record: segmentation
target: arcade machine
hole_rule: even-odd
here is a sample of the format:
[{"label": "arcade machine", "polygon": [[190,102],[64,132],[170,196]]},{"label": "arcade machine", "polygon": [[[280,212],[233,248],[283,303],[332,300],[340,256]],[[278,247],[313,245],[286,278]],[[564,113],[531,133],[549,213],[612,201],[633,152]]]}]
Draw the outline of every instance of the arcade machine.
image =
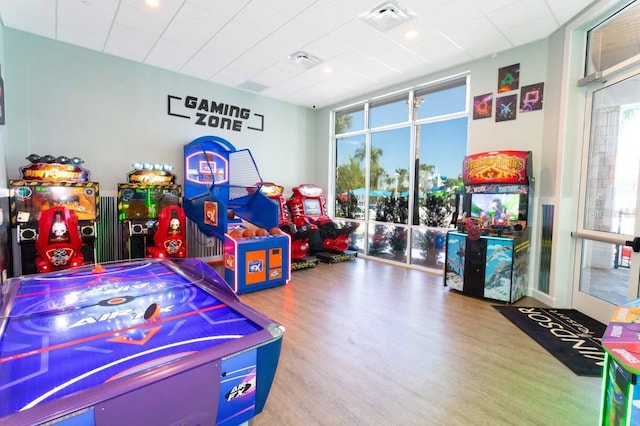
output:
[{"label": "arcade machine", "polygon": [[359,222],[346,222],[343,226],[339,225],[328,216],[326,202],[321,188],[313,184],[302,184],[292,189],[293,195],[286,201],[293,218],[293,222],[298,228],[315,224],[317,231],[310,234],[311,251],[316,253],[317,258],[326,263],[335,263],[353,259],[357,256],[357,252],[349,249],[350,234],[358,228]]},{"label": "arcade machine", "polygon": [[168,165],[157,165],[136,163],[133,170],[127,174],[127,183],[118,183],[118,220],[123,228],[125,258],[134,259],[149,257],[186,257],[186,221],[184,212],[180,206],[181,187],[175,184],[175,176],[171,171],[172,167]]},{"label": "arcade machine", "polygon": [[309,249],[309,234],[317,230],[317,226],[310,224],[297,227],[291,220],[291,216],[283,192],[285,187],[269,182],[264,182],[260,190],[278,204],[279,217],[279,228],[291,236],[291,247],[292,271],[315,267],[318,263],[318,258],[308,255]]},{"label": "arcade machine", "polygon": [[264,289],[288,283],[291,272],[291,238],[278,227],[278,205],[261,191],[262,180],[249,150],[238,150],[226,140],[215,136],[203,136],[184,146],[185,168],[184,184],[185,188],[184,206],[186,215],[195,223],[204,235],[224,240],[224,277],[237,294]]},{"label": "arcade machine", "polygon": [[457,230],[447,232],[446,242],[445,285],[467,294],[503,302],[512,303],[524,296],[526,291],[529,259],[530,231],[528,227],[532,196],[531,151],[493,151],[466,156],[463,162],[464,192],[457,221]]},{"label": "arcade machine", "polygon": [[98,184],[89,180],[89,171],[81,167],[82,160],[78,158],[56,157],[49,155],[43,157],[33,154],[27,157],[31,164],[20,168],[22,179],[9,181],[11,210],[11,224],[16,234],[14,240],[18,245],[14,250],[14,267],[15,275],[20,275],[64,269],[95,261],[95,244],[98,215]]},{"label": "arcade machine", "polygon": [[605,355],[605,362],[603,372],[602,403],[600,413],[600,425],[636,425],[640,423],[640,386],[638,386],[640,375],[640,326],[638,322],[640,318],[640,298],[621,306],[616,307],[602,339],[602,344]]}]

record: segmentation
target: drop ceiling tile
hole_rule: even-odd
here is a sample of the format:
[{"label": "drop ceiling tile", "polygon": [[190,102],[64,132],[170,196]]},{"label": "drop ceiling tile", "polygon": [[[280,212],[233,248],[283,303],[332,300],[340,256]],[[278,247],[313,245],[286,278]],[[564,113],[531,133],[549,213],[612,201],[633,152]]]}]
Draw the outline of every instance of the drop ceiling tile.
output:
[{"label": "drop ceiling tile", "polygon": [[55,3],[45,0],[27,0],[23,2],[14,0],[4,0],[0,2],[1,12],[2,23],[8,27],[45,37],[56,38]]},{"label": "drop ceiling tile", "polygon": [[238,52],[229,47],[233,45],[231,41],[220,36],[216,36],[192,56],[185,64],[180,71],[190,75],[205,79],[207,80],[217,72],[226,66],[238,57]]},{"label": "drop ceiling tile", "polygon": [[106,39],[106,33],[98,32],[93,32],[89,30],[81,30],[73,27],[69,27],[62,25],[58,25],[58,40],[63,42],[82,47],[97,51],[102,51],[104,47]]},{"label": "drop ceiling tile", "polygon": [[175,0],[163,0],[163,7],[159,8],[154,8],[142,7],[140,1],[123,0],[114,21],[119,25],[128,27],[134,30],[159,36],[167,27],[177,12],[181,3]]},{"label": "drop ceiling tile", "polygon": [[302,50],[312,54],[326,61],[330,61],[334,57],[339,55],[349,50],[349,47],[344,43],[336,44],[334,37],[328,36],[324,36],[306,45],[302,46]]},{"label": "drop ceiling tile", "polygon": [[249,70],[242,64],[238,62],[233,62],[216,72],[210,80],[229,86],[234,87],[239,85],[248,80],[255,74],[255,70]]},{"label": "drop ceiling tile", "polygon": [[499,30],[503,30],[515,27],[530,21],[546,17],[552,17],[551,13],[544,1],[538,0],[520,0],[500,9],[487,14],[488,17]]},{"label": "drop ceiling tile", "polygon": [[248,50],[238,58],[248,64],[253,64],[260,65],[264,68],[269,67],[278,62],[283,61],[287,61],[288,56],[298,50],[298,47],[294,44],[287,43],[273,37],[266,38]]},{"label": "drop ceiling tile", "polygon": [[371,58],[378,57],[377,53],[384,50],[385,56],[380,58],[380,62],[384,63],[389,67],[401,72],[400,68],[407,66],[412,67],[421,64],[427,63],[427,61],[414,53],[407,48],[386,37],[382,36],[371,40],[368,44],[362,45],[355,50]]},{"label": "drop ceiling tile", "polygon": [[187,3],[197,6],[223,16],[227,18],[231,18],[234,16],[248,4],[251,0],[216,1],[209,0],[187,0]]},{"label": "drop ceiling tile", "polygon": [[233,21],[250,28],[264,35],[267,35],[273,32],[288,21],[290,18],[262,3],[256,1],[252,1],[233,18]]},{"label": "drop ceiling tile", "polygon": [[86,2],[78,0],[58,2],[57,13],[58,26],[65,26],[70,28],[74,28],[85,33],[92,32],[100,33],[102,37],[106,38],[118,7],[118,0],[110,0]]},{"label": "drop ceiling tile", "polygon": [[449,28],[461,26],[476,19],[482,15],[475,2],[471,0],[454,0],[448,2],[444,5],[432,11],[429,15],[422,18],[432,26],[442,31],[447,31]]},{"label": "drop ceiling tile", "polygon": [[227,23],[227,18],[208,9],[203,8],[197,5],[187,2],[179,11],[164,32],[163,37],[179,42],[191,45],[197,45],[201,46],[205,43],[221,29]]},{"label": "drop ceiling tile", "polygon": [[532,19],[518,26],[503,30],[504,35],[514,46],[526,44],[547,37],[558,28],[555,19],[549,16],[545,16],[537,19]]},{"label": "drop ceiling tile", "polygon": [[593,3],[593,0],[565,0],[561,2],[555,1],[549,1],[548,5],[551,10],[553,14],[559,22],[563,23],[568,21],[578,14],[592,3]]},{"label": "drop ceiling tile", "polygon": [[282,41],[296,46],[296,51],[302,48],[307,44],[311,43],[321,37],[322,33],[306,26],[296,21],[289,21],[270,35],[270,38],[276,38]]},{"label": "drop ceiling tile", "polygon": [[301,24],[311,29],[324,33],[329,32],[343,25],[356,17],[347,13],[343,13],[340,9],[327,2],[319,1],[314,4],[299,14],[296,18]]},{"label": "drop ceiling tile", "polygon": [[489,56],[495,53],[503,51],[511,48],[514,45],[501,34],[497,33],[498,34],[491,34],[487,36],[462,43],[465,51],[472,59],[478,59]]},{"label": "drop ceiling tile", "polygon": [[284,62],[279,62],[264,69],[251,77],[252,81],[271,87],[289,79],[298,74],[302,73],[304,70],[294,65]]},{"label": "drop ceiling tile", "polygon": [[496,29],[492,22],[485,16],[480,16],[467,24],[465,26],[451,27],[440,32],[460,46],[466,49],[476,41],[493,35],[496,33]]},{"label": "drop ceiling tile", "polygon": [[[491,0],[487,1],[478,1],[476,4],[477,7],[482,13],[487,14],[501,9],[509,6],[515,3],[520,0]],[[538,1],[543,8],[544,0],[538,0]]]},{"label": "drop ceiling tile", "polygon": [[145,63],[174,71],[179,71],[183,66],[191,57],[197,51],[197,47],[192,44],[194,43],[183,43],[166,38],[164,38],[158,42],[157,42],[145,59]]},{"label": "drop ceiling tile", "polygon": [[315,0],[257,0],[261,3],[266,6],[271,8],[276,11],[289,18],[292,18],[296,16],[306,9],[311,5],[317,1]]},{"label": "drop ceiling tile", "polygon": [[153,35],[118,24],[114,24],[103,52],[137,61],[143,62],[145,58],[155,43],[156,39]]},{"label": "drop ceiling tile", "polygon": [[388,75],[393,75],[398,76],[399,72],[397,68],[392,68],[376,60],[370,58],[352,50],[351,52],[341,55],[333,59],[332,62],[341,65],[374,81],[376,81]]}]

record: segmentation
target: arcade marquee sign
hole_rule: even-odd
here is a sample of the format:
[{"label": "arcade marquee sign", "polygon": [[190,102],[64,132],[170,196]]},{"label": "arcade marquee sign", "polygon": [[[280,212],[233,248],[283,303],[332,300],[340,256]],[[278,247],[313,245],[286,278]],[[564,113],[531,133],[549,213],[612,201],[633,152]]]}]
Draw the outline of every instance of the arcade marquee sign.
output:
[{"label": "arcade marquee sign", "polygon": [[167,108],[168,115],[186,119],[193,120],[195,125],[203,126],[225,130],[240,132],[245,128],[251,130],[264,131],[264,115],[252,113],[250,109],[222,102],[213,101],[203,98],[191,96],[179,97],[181,96],[167,95]]},{"label": "arcade marquee sign", "polygon": [[463,159],[463,182],[468,185],[473,185],[489,183],[498,184],[527,184],[529,180],[531,164],[531,151],[511,151],[496,151],[479,153],[467,156]]}]

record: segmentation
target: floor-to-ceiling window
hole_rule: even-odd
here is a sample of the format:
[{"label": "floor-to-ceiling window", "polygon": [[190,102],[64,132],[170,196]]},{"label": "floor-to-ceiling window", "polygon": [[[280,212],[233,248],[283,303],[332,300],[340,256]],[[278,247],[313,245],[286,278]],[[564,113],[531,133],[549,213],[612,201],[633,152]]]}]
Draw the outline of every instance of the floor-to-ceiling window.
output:
[{"label": "floor-to-ceiling window", "polygon": [[453,217],[457,194],[461,187],[461,168],[467,145],[467,76],[457,76],[452,78],[384,96],[334,111],[335,169],[335,217],[340,221],[359,221],[361,226],[352,234],[351,247],[363,255],[384,260],[433,269],[442,269],[444,261],[444,248],[446,231]]}]

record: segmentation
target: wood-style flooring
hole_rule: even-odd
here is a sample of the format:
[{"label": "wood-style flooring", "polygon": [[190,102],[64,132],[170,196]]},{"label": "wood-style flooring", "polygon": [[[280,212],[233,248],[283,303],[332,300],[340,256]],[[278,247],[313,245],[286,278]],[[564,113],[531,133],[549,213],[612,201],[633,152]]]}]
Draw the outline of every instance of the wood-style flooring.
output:
[{"label": "wood-style flooring", "polygon": [[[597,425],[600,406],[601,379],[577,376],[495,310],[491,302],[464,295],[444,287],[441,276],[364,259],[356,259],[338,264],[320,264],[315,268],[294,272],[289,284],[240,296],[242,301],[286,327],[278,369],[264,411],[252,420],[253,426],[323,425]],[[525,297],[516,304],[525,306],[544,306],[534,299]]]}]

